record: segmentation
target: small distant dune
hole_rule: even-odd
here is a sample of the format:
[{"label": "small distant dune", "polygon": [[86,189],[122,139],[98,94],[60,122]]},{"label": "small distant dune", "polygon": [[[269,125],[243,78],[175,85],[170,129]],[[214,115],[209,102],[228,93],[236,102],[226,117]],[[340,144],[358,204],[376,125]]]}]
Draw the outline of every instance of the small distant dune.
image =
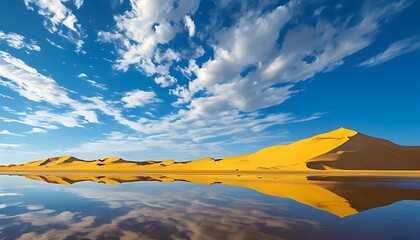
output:
[{"label": "small distant dune", "polygon": [[186,162],[177,162],[173,160],[157,161],[130,161],[115,157],[87,161],[71,156],[54,157],[18,165],[0,166],[0,172],[10,172],[25,171],[29,172],[46,171],[80,171],[111,172],[115,171],[132,172],[232,172],[300,172],[321,171],[330,172],[335,170],[340,171],[355,171],[359,170],[368,171],[387,171],[420,170],[420,147],[413,147],[401,146],[386,140],[368,136],[353,130],[342,128],[333,131],[321,134],[286,145],[279,145],[268,147],[254,153],[228,157],[221,159],[215,159],[210,157]]}]

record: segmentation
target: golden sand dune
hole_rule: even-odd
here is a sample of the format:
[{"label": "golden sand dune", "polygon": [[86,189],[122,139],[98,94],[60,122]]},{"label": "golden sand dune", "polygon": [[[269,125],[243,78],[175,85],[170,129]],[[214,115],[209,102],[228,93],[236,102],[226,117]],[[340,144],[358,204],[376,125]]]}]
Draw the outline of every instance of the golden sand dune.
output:
[{"label": "golden sand dune", "polygon": [[279,145],[266,148],[254,153],[220,159],[207,158],[186,162],[176,162],[172,160],[160,161],[147,161],[143,162],[133,161],[128,161],[118,158],[108,158],[89,161],[81,160],[71,156],[67,156],[45,159],[24,164],[4,166],[0,167],[0,172],[26,172],[31,171],[35,172],[54,171],[76,171],[111,172],[117,171],[128,172],[236,172],[305,172],[319,170],[370,170],[420,170],[420,147],[410,147],[400,146],[389,141],[368,136],[349,129],[341,128],[336,130],[305,139],[286,145]]},{"label": "golden sand dune", "polygon": [[[92,175],[84,175],[72,173],[63,173],[60,175],[19,175],[32,179],[55,184],[72,184],[84,181],[89,181],[106,184],[119,184],[127,182],[148,181],[168,182],[183,181],[201,184],[214,184],[219,183],[232,186],[243,187],[255,190],[264,194],[272,196],[292,199],[303,204],[325,211],[340,217],[344,217],[358,213],[370,209],[388,205],[403,200],[420,200],[420,189],[416,187],[412,188],[405,186],[400,187],[397,180],[390,178],[358,177],[305,176],[296,174],[290,175],[273,175],[269,176],[247,175],[191,175],[186,174],[182,175],[177,174],[161,175],[153,174],[140,176],[134,175],[108,175],[104,176]],[[409,180],[399,179],[399,181],[403,180],[403,183],[413,183]]]}]

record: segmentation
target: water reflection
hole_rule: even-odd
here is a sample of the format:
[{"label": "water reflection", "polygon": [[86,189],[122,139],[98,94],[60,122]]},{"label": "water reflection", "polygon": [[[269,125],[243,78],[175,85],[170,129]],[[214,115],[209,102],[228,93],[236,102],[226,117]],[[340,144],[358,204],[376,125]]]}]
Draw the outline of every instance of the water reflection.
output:
[{"label": "water reflection", "polygon": [[[23,178],[0,176],[0,239],[284,239],[333,239],[350,234],[354,239],[367,237],[381,239],[401,237],[408,238],[415,236],[417,226],[420,222],[416,217],[420,212],[420,205],[413,201],[404,201],[386,208],[380,208],[358,214],[354,214],[403,200],[420,200],[420,179],[406,178],[378,178],[305,176],[293,175],[268,176],[236,175],[166,175],[132,176],[127,175],[91,176],[65,174],[60,176],[56,175],[22,175],[28,178],[42,181],[30,181]],[[42,182],[55,183],[47,185]]]},{"label": "water reflection", "polygon": [[315,208],[329,212],[340,217],[348,216],[369,209],[388,205],[403,200],[420,200],[420,179],[412,178],[357,177],[343,176],[315,176],[293,175],[258,176],[254,175],[154,175],[144,176],[122,175],[95,176],[75,174],[66,174],[62,175],[20,175],[28,178],[56,184],[73,184],[79,182],[88,181],[107,184],[119,184],[127,182],[138,182],[145,181],[168,182],[183,181],[192,183],[207,184],[222,184],[249,188],[268,195],[273,196],[292,199]]}]

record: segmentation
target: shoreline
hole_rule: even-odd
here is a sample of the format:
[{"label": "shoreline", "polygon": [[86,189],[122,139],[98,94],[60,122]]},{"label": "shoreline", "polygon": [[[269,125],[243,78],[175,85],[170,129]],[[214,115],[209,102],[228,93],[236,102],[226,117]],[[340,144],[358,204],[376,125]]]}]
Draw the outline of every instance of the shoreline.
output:
[{"label": "shoreline", "polygon": [[403,170],[399,171],[393,170],[350,170],[316,171],[318,170],[310,171],[134,171],[136,170],[129,171],[125,170],[121,171],[118,170],[104,171],[76,170],[53,170],[49,171],[27,170],[20,170],[4,171],[0,170],[0,175],[103,175],[107,176],[118,175],[129,175],[133,176],[156,175],[199,175],[203,176],[210,175],[283,175],[296,175],[319,176],[349,176],[372,177],[416,177],[420,178],[420,170]]}]

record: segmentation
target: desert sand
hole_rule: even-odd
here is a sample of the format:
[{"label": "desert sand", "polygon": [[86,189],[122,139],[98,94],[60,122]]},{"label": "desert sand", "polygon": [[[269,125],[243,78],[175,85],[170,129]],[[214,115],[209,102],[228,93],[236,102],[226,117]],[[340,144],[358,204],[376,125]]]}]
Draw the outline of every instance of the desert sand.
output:
[{"label": "desert sand", "polygon": [[58,172],[62,171],[73,172],[134,172],[145,173],[149,172],[162,173],[213,173],[218,172],[222,173],[285,172],[312,172],[317,171],[333,173],[350,172],[365,175],[373,174],[420,175],[420,147],[413,147],[401,146],[386,140],[368,136],[353,130],[342,128],[336,130],[305,139],[286,145],[279,145],[268,147],[254,153],[228,157],[221,159],[206,158],[185,162],[176,162],[172,160],[158,161],[129,161],[118,158],[107,158],[88,161],[69,156],[49,158],[23,164],[14,164],[6,166],[0,166],[0,172]]}]

